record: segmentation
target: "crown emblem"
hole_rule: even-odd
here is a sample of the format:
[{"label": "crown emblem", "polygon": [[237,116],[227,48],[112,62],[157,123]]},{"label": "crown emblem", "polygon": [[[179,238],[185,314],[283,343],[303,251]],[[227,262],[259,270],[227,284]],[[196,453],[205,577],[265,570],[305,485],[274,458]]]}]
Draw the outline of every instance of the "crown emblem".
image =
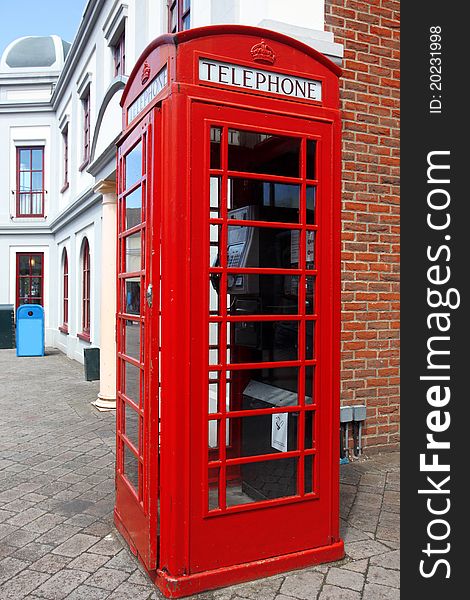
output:
[{"label": "crown emblem", "polygon": [[151,69],[150,66],[147,61],[145,61],[142,69],[141,78],[141,82],[143,86],[149,79],[151,73]]},{"label": "crown emblem", "polygon": [[251,53],[254,61],[267,64],[275,64],[276,56],[272,48],[262,39],[261,42],[255,45],[251,49]]}]

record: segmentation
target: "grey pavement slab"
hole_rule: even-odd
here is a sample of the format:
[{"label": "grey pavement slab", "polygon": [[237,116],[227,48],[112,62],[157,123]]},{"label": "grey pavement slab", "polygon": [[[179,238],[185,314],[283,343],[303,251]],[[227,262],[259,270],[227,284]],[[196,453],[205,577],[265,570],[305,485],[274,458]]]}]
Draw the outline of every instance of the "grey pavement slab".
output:
[{"label": "grey pavement slab", "polygon": [[[56,351],[48,351],[44,357],[18,359],[13,351],[0,349],[0,382],[3,392],[0,398],[0,599],[85,600],[162,600],[162,596],[131,553],[113,525],[115,414],[99,413],[91,405],[99,390],[99,382],[85,382],[82,366]],[[399,600],[399,453],[393,452],[357,460],[340,468],[341,496],[341,534],[345,542],[346,557],[342,561],[316,566],[193,596],[187,600]]]}]

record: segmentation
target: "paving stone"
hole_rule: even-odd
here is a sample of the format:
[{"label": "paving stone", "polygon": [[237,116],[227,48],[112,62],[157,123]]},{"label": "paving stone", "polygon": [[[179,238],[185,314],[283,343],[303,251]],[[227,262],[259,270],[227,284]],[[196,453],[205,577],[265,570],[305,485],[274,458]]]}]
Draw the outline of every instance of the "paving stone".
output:
[{"label": "paving stone", "polygon": [[400,576],[398,571],[384,568],[383,567],[371,565],[369,568],[367,575],[367,583],[374,583],[391,587],[398,588],[400,587]]},{"label": "paving stone", "polygon": [[353,542],[347,545],[346,552],[348,556],[350,556],[354,560],[371,557],[372,556],[386,552],[389,549],[384,545],[374,540],[366,540],[364,541]]},{"label": "paving stone", "polygon": [[359,592],[348,589],[341,588],[333,585],[325,584],[322,589],[320,595],[318,596],[318,600],[361,600],[361,595]]},{"label": "paving stone", "polygon": [[122,549],[119,553],[112,558],[106,563],[106,567],[112,568],[124,571],[131,573],[135,570],[137,566],[137,562],[135,558],[131,556],[131,555],[126,549]]},{"label": "paving stone", "polygon": [[45,573],[41,573],[26,569],[0,586],[0,600],[19,600],[25,597],[48,579],[50,575]]},{"label": "paving stone", "polygon": [[24,529],[19,529],[4,538],[1,543],[16,547],[16,548],[20,548],[29,543],[33,541],[37,538],[39,534],[28,531]]},{"label": "paving stone", "polygon": [[319,592],[323,582],[324,576],[320,573],[312,571],[308,572],[303,571],[299,571],[294,573],[287,575],[279,591],[283,594],[303,600],[310,600]]},{"label": "paving stone", "polygon": [[334,586],[337,586],[357,591],[361,591],[364,584],[364,576],[363,574],[334,567],[329,570],[325,582]]},{"label": "paving stone", "polygon": [[62,556],[49,553],[40,558],[36,562],[32,563],[30,568],[38,571],[47,573],[54,574],[62,569],[70,563],[71,559],[67,557]]},{"label": "paving stone", "polygon": [[[70,568],[76,569],[93,573],[101,567],[107,562],[109,557],[104,555],[100,555],[87,552],[80,555],[72,561],[69,565]],[[134,563],[134,569],[136,566]]]},{"label": "paving stone", "polygon": [[143,586],[147,585],[152,584],[152,582],[147,575],[143,573],[140,569],[136,569],[130,577],[129,576],[128,582],[134,584],[143,585]]},{"label": "paving stone", "polygon": [[370,564],[390,569],[394,569],[398,570],[400,567],[400,553],[397,549],[386,553],[375,556],[370,559]]},{"label": "paving stone", "polygon": [[[101,588],[92,587],[84,584],[79,586],[73,590],[71,594],[67,596],[67,600],[106,600],[109,596],[109,590],[99,589]],[[130,596],[129,595],[129,600],[130,600],[134,597]]]},{"label": "paving stone", "polygon": [[[108,600],[147,600],[152,592],[154,585],[152,588],[135,585],[125,582],[122,584],[108,596]],[[161,595],[160,598],[164,598]],[[190,600],[189,598],[186,600]]]},{"label": "paving stone", "polygon": [[97,570],[87,581],[87,584],[90,585],[111,591],[115,589],[129,577],[129,573],[103,567]]},{"label": "paving stone", "polygon": [[54,575],[38,588],[35,592],[37,596],[51,600],[61,600],[65,598],[76,588],[88,578],[89,574],[81,571],[64,569]]},{"label": "paving stone", "polygon": [[398,589],[376,584],[370,584],[366,583],[363,594],[363,600],[400,600],[400,593]]},{"label": "paving stone", "polygon": [[367,569],[369,563],[368,559],[361,559],[363,560],[352,561],[345,564],[340,568],[361,573],[365,573]]},{"label": "paving stone", "polygon": [[97,543],[90,548],[90,552],[111,556],[115,555],[122,550],[122,543],[114,533],[110,533]]},{"label": "paving stone", "polygon": [[52,545],[36,543],[36,540],[26,545],[19,549],[15,552],[14,556],[18,558],[33,562],[40,558],[51,551],[54,547]]},{"label": "paving stone", "polygon": [[97,537],[79,533],[70,538],[53,550],[53,554],[60,554],[66,556],[75,557],[84,552],[99,541]]},{"label": "paving stone", "polygon": [[0,561],[0,584],[6,581],[14,576],[21,571],[29,566],[29,562],[12,557],[8,556]]},{"label": "paving stone", "polygon": [[62,524],[60,524],[39,537],[36,541],[45,543],[49,543],[57,545],[61,544],[76,534],[80,531],[80,527],[73,526]]},{"label": "paving stone", "polygon": [[64,521],[65,518],[61,515],[53,514],[45,514],[24,526],[26,530],[40,534],[42,534],[52,529],[59,524]]}]

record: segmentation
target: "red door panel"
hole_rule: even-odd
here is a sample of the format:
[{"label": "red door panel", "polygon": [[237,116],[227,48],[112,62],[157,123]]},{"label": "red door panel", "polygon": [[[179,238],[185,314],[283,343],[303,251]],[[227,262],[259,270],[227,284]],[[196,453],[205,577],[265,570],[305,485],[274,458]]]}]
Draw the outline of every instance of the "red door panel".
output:
[{"label": "red door panel", "polygon": [[190,569],[191,573],[268,558],[328,545],[338,539],[338,500],[332,491],[338,468],[336,424],[334,407],[338,400],[333,355],[338,333],[333,316],[338,304],[332,299],[336,273],[335,256],[328,251],[333,235],[332,122],[278,116],[252,111],[194,104],[192,112],[191,257],[191,339],[204,341],[191,346],[191,392]]},{"label": "red door panel", "polygon": [[118,526],[149,570],[155,569],[157,557],[158,479],[158,466],[159,352],[150,359],[152,343],[159,347],[159,207],[158,197],[152,192],[155,180],[154,160],[159,136],[160,116],[157,110],[145,118],[119,148],[118,214],[117,299],[117,453],[115,517]]}]

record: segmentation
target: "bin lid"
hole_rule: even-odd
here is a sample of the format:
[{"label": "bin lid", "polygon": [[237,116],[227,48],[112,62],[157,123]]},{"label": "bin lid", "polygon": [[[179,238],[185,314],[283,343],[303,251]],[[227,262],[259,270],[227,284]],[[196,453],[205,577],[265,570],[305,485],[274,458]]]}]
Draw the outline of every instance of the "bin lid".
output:
[{"label": "bin lid", "polygon": [[[253,380],[251,380],[245,388],[243,394],[248,397],[273,405],[273,407],[278,407],[295,406],[297,403],[297,394],[290,391]],[[305,396],[305,404],[311,404],[312,400],[310,396]]]},{"label": "bin lid", "polygon": [[24,305],[20,305],[17,310],[17,319],[42,319],[44,316],[44,309],[41,305],[37,304],[26,304]]},{"label": "bin lid", "polygon": [[0,304],[0,310],[12,310],[14,309],[14,305],[12,304]]}]

